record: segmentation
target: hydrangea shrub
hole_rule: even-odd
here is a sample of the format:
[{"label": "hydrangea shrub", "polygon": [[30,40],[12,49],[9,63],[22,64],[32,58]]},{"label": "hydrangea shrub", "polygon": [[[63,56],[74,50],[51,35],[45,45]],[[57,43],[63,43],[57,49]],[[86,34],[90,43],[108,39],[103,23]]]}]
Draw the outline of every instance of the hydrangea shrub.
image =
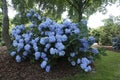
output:
[{"label": "hydrangea shrub", "polygon": [[117,36],[112,39],[112,42],[113,46],[112,44],[113,49],[118,50],[120,50],[120,35]]},{"label": "hydrangea shrub", "polygon": [[14,28],[13,28],[11,33],[13,41],[12,43],[12,47],[10,50],[10,55],[15,58],[16,62],[20,63],[21,62],[27,59],[38,61],[40,64],[39,66],[43,69],[45,69],[47,73],[48,72],[49,72],[52,66],[54,66],[53,64],[59,60],[62,60],[59,58],[67,58],[68,62],[73,66],[78,66],[86,72],[88,72],[92,70],[91,64],[93,63],[94,59],[95,56],[99,55],[99,53],[98,49],[90,47],[95,42],[95,38],[93,36],[87,37],[83,37],[81,32],[83,32],[79,29],[79,25],[78,23],[74,23],[70,21],[65,20],[61,23],[58,23],[53,20],[49,18],[46,18],[41,16],[33,10],[31,9],[29,13],[27,13],[27,17],[30,21],[31,23],[30,25],[26,27],[23,25],[19,25]]}]

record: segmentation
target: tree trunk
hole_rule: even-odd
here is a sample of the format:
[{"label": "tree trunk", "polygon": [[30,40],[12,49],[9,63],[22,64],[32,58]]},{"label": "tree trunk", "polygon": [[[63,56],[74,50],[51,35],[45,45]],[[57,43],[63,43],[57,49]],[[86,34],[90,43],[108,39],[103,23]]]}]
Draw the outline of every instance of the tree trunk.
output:
[{"label": "tree trunk", "polygon": [[9,24],[8,11],[7,4],[6,0],[2,0],[2,4],[3,18],[3,22],[2,35],[3,41],[4,41],[6,46],[8,47],[6,48],[9,48],[11,44],[11,41],[9,33]]},{"label": "tree trunk", "polygon": [[78,11],[78,22],[80,22],[82,18],[82,12],[80,11]]}]

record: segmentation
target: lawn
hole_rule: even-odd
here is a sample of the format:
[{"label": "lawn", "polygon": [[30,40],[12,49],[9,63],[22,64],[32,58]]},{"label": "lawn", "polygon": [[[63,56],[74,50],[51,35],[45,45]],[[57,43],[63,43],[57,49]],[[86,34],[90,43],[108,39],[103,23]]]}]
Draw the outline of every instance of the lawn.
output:
[{"label": "lawn", "polygon": [[100,60],[96,60],[96,72],[84,73],[80,73],[74,76],[70,76],[62,79],[60,80],[120,80],[120,52],[117,52],[107,51],[107,56],[102,56],[102,59]]}]

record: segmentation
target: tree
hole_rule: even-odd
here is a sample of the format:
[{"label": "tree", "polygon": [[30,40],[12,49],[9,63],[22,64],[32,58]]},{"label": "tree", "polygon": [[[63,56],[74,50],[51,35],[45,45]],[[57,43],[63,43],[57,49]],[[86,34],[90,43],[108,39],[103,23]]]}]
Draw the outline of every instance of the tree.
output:
[{"label": "tree", "polygon": [[6,0],[2,0],[2,4],[3,18],[3,23],[2,32],[2,36],[6,46],[9,48],[11,44],[11,39],[9,33],[9,22],[8,13],[7,4]]},{"label": "tree", "polygon": [[35,8],[37,4],[38,7],[36,9],[41,11],[39,12],[45,16],[46,15],[53,18],[54,17],[55,19],[59,19],[62,17],[60,17],[63,12],[67,10],[68,12],[68,16],[73,20],[77,20],[75,21],[80,22],[82,18],[82,14],[84,14],[88,16],[92,14],[99,9],[99,11],[101,11],[105,12],[106,8],[105,10],[105,6],[106,6],[111,3],[113,3],[117,0],[12,0],[13,3],[15,8],[21,13],[23,14],[24,11],[25,13],[28,9],[33,8]]}]

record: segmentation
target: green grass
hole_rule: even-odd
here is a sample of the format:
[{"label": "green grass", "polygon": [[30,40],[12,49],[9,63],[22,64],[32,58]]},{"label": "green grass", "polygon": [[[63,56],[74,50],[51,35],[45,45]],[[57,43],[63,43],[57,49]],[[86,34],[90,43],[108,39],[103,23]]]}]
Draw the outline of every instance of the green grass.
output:
[{"label": "green grass", "polygon": [[95,62],[96,68],[96,72],[92,73],[94,72],[85,73],[82,73],[82,72],[74,76],[70,76],[62,79],[63,80],[120,80],[120,51],[119,53],[110,51],[107,51],[107,56],[102,56],[102,59],[100,60],[96,60],[96,64]]}]

